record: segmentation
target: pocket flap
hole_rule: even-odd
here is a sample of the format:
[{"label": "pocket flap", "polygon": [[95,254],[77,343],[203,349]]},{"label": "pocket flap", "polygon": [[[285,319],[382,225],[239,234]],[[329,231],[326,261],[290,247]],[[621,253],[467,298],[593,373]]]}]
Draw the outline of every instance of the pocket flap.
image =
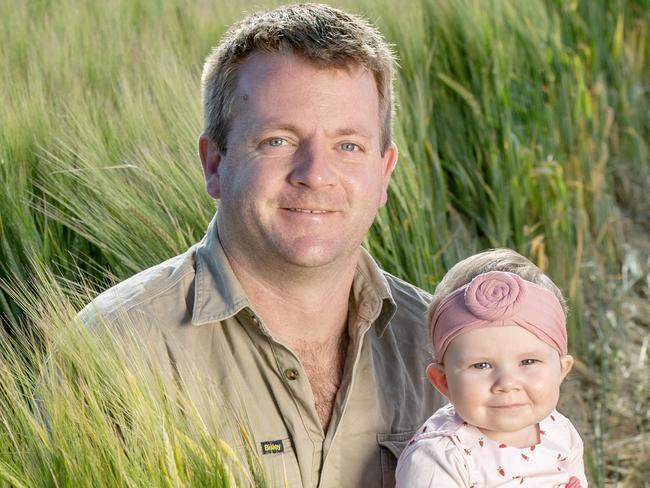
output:
[{"label": "pocket flap", "polygon": [[397,460],[409,441],[417,431],[417,429],[411,430],[400,433],[389,433],[377,434],[377,440],[379,445],[386,448],[394,455]]}]

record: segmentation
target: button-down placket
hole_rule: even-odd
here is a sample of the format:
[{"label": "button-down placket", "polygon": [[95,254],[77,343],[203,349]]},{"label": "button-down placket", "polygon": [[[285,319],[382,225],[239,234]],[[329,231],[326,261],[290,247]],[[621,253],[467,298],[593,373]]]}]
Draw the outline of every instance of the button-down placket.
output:
[{"label": "button-down placket", "polygon": [[[394,306],[390,300],[385,301],[373,290],[368,290],[364,282],[356,289],[358,304],[351,303],[349,331],[352,345],[347,362],[346,372],[341,385],[340,395],[337,402],[338,406],[332,421],[336,420],[337,428],[329,434],[325,442],[326,457],[323,466],[320,487],[337,487],[346,484],[341,477],[343,464],[352,460],[346,458],[344,440],[338,440],[344,435],[354,431],[361,433],[365,432],[374,438],[376,421],[373,416],[374,406],[374,381],[370,365],[371,361],[368,334],[373,324],[377,329],[374,333],[382,332],[393,314]],[[351,417],[347,412],[352,405],[358,417]],[[365,412],[364,416],[358,416],[359,412]]]},{"label": "button-down placket", "polygon": [[[319,471],[322,463],[324,434],[316,408],[312,390],[307,375],[301,362],[294,352],[286,345],[275,339],[272,334],[267,333],[267,340],[276,362],[278,375],[282,377],[286,390],[295,410],[298,415],[287,413],[284,420],[290,433],[300,468],[304,486],[316,486]],[[261,328],[267,330],[260,318],[257,318]],[[311,466],[311,472],[306,472],[306,466]]]}]

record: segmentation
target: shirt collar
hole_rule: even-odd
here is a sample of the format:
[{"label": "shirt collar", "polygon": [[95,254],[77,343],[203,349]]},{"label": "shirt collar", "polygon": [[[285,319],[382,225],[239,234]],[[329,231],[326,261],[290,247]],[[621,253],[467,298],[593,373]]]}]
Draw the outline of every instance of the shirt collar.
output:
[{"label": "shirt collar", "polygon": [[362,247],[352,285],[351,303],[355,309],[358,320],[374,323],[378,336],[382,335],[394,314],[396,309],[395,301],[392,296],[388,282],[383,272],[367,251]]},{"label": "shirt collar", "polygon": [[224,320],[235,315],[244,308],[250,307],[250,303],[234,273],[221,244],[218,235],[216,214],[210,223],[206,234],[196,247],[195,259],[194,302],[191,325],[199,325]]},{"label": "shirt collar", "polygon": [[[206,234],[195,248],[195,267],[194,300],[191,325],[201,325],[224,320],[235,315],[245,308],[252,308],[250,302],[235,275],[224,251],[218,236],[216,215],[210,223]],[[389,285],[382,271],[367,251],[362,247],[353,282],[350,304],[357,318],[356,322],[374,322],[379,336],[383,333],[395,312],[396,306],[391,294]]]}]

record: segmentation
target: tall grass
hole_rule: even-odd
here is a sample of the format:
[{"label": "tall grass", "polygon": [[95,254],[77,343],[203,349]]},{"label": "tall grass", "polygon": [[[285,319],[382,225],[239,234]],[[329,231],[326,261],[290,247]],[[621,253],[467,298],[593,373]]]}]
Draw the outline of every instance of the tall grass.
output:
[{"label": "tall grass", "polygon": [[[612,219],[613,195],[607,175],[613,131],[628,132],[628,125],[615,126],[613,99],[622,91],[610,93],[603,68],[595,64],[606,55],[591,51],[588,45],[577,46],[573,37],[563,33],[579,20],[590,26],[577,10],[566,22],[566,12],[541,2],[457,1],[453,2],[426,2],[404,15],[387,3],[382,27],[397,43],[403,66],[400,87],[402,109],[397,131],[402,152],[391,203],[381,217],[379,230],[370,242],[373,252],[412,281],[432,287],[444,269],[476,249],[506,245],[534,258],[567,292],[574,312],[571,316],[571,338],[576,351],[582,351],[589,338],[582,314],[583,292],[580,282],[585,250],[615,254],[619,229]],[[403,40],[399,23],[388,20],[409,14],[409,35]],[[584,34],[580,41],[594,43],[602,34],[602,26]],[[633,161],[648,166],[647,160],[640,152]],[[602,12],[591,1],[583,10]],[[641,70],[643,59],[637,55],[635,71]],[[593,19],[598,27],[607,19]]]},{"label": "tall grass", "polygon": [[[34,331],[16,331],[13,344],[3,333],[0,338],[0,486],[24,487],[55,486],[150,486],[173,487],[193,485],[223,487],[246,486],[269,487],[244,422],[233,414],[234,431],[227,434],[244,448],[235,451],[223,438],[215,436],[213,427],[217,415],[225,415],[225,410],[215,413],[215,418],[204,418],[183,393],[166,382],[156,364],[149,362],[135,338],[124,334],[118,341],[110,329],[98,329],[94,334],[75,320],[75,308],[48,272],[38,273],[35,291],[41,299],[36,302],[32,294],[14,293],[14,300],[29,311],[30,323],[40,331],[46,340],[36,340]],[[206,401],[213,405],[224,403],[217,392],[206,392]]]},{"label": "tall grass", "polygon": [[[646,61],[650,46],[650,0],[415,0],[405,5],[387,0],[333,3],[368,16],[395,45],[400,61],[398,118],[395,129],[401,157],[391,185],[389,203],[382,211],[365,244],[388,271],[431,290],[449,265],[479,249],[509,245],[537,261],[567,293],[571,307],[570,340],[591,388],[583,395],[591,474],[596,486],[623,477],[606,456],[608,394],[600,377],[609,373],[624,329],[618,301],[627,288],[601,285],[609,279],[616,285],[624,257],[620,213],[646,222],[649,204],[650,68]],[[29,283],[42,263],[71,290],[98,289],[182,251],[199,239],[216,207],[205,192],[194,145],[200,128],[199,74],[203,59],[228,25],[254,4],[246,2],[171,0],[114,0],[98,3],[87,0],[0,1],[0,277]],[[0,293],[1,318],[16,337],[32,330],[47,345],[50,339],[36,323],[46,324],[46,315],[29,317],[34,301],[20,302],[6,290]],[[650,431],[650,416],[639,421],[638,432]],[[15,377],[34,379],[31,365]],[[68,294],[72,310],[81,304]],[[15,363],[19,353],[5,347]]]}]

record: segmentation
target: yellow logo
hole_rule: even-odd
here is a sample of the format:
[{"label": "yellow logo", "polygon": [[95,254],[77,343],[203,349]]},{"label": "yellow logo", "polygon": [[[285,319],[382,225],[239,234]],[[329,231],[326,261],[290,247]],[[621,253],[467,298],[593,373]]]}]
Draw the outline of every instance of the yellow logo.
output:
[{"label": "yellow logo", "polygon": [[283,440],[273,440],[271,441],[267,441],[261,442],[262,454],[275,454],[284,452]]}]

